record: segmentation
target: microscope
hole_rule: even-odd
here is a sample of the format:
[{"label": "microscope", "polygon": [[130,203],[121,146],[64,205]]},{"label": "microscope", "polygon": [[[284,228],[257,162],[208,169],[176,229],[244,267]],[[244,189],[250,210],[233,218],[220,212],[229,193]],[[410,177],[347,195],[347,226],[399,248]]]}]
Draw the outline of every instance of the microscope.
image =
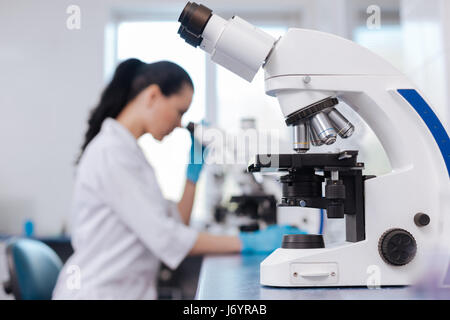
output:
[{"label": "microscope", "polygon": [[[278,40],[235,15],[227,21],[204,6],[189,2],[179,17],[181,24],[178,34],[189,44],[210,53],[212,60],[250,82],[260,67],[265,70],[265,93],[277,98],[287,126],[293,128],[293,154],[259,154],[248,168],[250,172],[276,171],[286,174],[280,178],[283,189],[282,202],[278,205],[326,209],[327,219],[345,219],[346,241],[326,248],[321,235],[285,235],[281,247],[268,256],[260,265],[260,283],[267,286],[300,287],[367,286],[373,269],[378,272],[377,286],[412,285],[418,273],[426,262],[428,250],[440,242],[448,229],[450,210],[450,143],[448,134],[433,110],[412,83],[399,71],[377,55],[349,40],[327,33],[311,30],[291,28]],[[348,139],[356,129],[336,107],[341,102],[345,103],[362,118],[378,137],[387,155],[391,168],[390,172],[377,176],[364,175],[364,163],[358,161],[358,150],[349,150],[332,153],[309,153],[310,148],[322,144],[331,145],[338,139]]]}]

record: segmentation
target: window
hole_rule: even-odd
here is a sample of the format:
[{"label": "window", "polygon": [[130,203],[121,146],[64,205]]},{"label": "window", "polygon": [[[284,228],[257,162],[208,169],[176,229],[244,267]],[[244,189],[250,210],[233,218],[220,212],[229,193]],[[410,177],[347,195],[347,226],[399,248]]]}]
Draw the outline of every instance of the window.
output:
[{"label": "window", "polygon": [[355,42],[371,50],[387,60],[398,69],[404,71],[403,38],[402,29],[400,25],[384,25],[379,29],[375,29],[371,30],[364,26],[356,28],[353,33],[353,37]]}]

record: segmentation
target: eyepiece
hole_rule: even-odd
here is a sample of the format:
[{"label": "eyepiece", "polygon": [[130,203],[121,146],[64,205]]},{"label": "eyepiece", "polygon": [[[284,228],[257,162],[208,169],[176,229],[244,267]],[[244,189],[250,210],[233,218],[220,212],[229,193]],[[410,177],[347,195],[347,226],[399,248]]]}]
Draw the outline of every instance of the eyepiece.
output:
[{"label": "eyepiece", "polygon": [[275,38],[242,19],[236,16],[228,20],[226,20],[215,14],[208,8],[193,2],[188,2],[178,19],[181,24],[178,33],[187,43],[195,47],[199,47],[206,52],[211,55],[211,60],[231,71],[250,82],[252,80],[259,69],[265,62],[275,42]]},{"label": "eyepiece", "polygon": [[196,47],[203,41],[202,34],[209,20],[212,15],[212,10],[202,5],[199,5],[195,3],[188,2],[182,12],[178,19],[181,25],[177,33],[188,43],[195,47]]}]

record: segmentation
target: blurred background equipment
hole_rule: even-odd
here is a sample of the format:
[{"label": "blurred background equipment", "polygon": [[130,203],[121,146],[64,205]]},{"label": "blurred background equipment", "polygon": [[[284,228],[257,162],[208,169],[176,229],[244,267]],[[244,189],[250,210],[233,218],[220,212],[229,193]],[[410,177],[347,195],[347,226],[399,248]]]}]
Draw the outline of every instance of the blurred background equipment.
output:
[{"label": "blurred background equipment", "polygon": [[[220,154],[223,160],[232,159],[231,162],[214,162],[206,167],[205,174],[209,180],[207,192],[207,211],[214,212],[213,216],[203,222],[210,232],[224,232],[230,234],[235,234],[239,231],[248,231],[262,229],[269,225],[278,223],[281,217],[280,224],[287,224],[295,226],[303,230],[309,230],[313,221],[320,221],[320,210],[311,211],[307,219],[304,215],[300,218],[288,219],[280,211],[277,205],[281,200],[282,189],[278,182],[278,175],[266,176],[256,173],[248,173],[247,164],[258,151],[258,145],[266,141],[256,127],[256,119],[245,117],[240,120],[240,128],[236,131],[228,131],[220,130],[222,136],[217,136],[213,139],[208,139],[213,136],[208,134],[208,127],[193,131],[199,140],[204,142],[209,150],[208,155]],[[289,142],[279,140],[280,148],[288,148]],[[189,124],[191,128],[199,128],[199,125]],[[228,141],[235,141],[230,145]],[[314,231],[319,228],[318,223]]]}]

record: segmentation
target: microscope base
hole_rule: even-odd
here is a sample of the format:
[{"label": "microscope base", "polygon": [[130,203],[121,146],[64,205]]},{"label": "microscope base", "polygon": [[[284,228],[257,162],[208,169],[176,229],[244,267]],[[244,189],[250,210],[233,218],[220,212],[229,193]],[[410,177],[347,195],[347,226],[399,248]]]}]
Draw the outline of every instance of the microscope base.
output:
[{"label": "microscope base", "polygon": [[329,287],[360,286],[374,287],[383,286],[409,285],[413,283],[415,270],[418,263],[414,260],[405,266],[397,266],[389,265],[380,258],[377,244],[366,240],[354,243],[346,242],[338,247],[317,249],[277,249],[260,264],[260,285],[282,287]]}]

